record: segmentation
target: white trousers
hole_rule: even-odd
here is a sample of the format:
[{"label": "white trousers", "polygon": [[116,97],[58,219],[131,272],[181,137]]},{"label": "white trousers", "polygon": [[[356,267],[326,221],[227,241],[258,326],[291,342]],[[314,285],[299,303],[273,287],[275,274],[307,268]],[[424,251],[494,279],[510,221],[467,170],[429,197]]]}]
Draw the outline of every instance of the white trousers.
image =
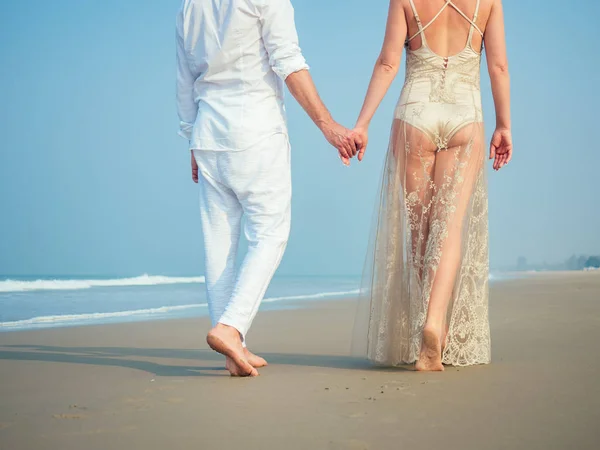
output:
[{"label": "white trousers", "polygon": [[[219,323],[237,328],[244,342],[261,302],[285,251],[290,230],[291,214],[291,181],[290,148],[288,137],[283,134],[277,134],[248,149],[240,152],[193,150],[199,169],[200,205],[205,251],[205,272],[209,311],[213,326]],[[244,232],[248,242],[248,250],[239,269],[235,269],[241,228],[242,216],[246,218]]]}]

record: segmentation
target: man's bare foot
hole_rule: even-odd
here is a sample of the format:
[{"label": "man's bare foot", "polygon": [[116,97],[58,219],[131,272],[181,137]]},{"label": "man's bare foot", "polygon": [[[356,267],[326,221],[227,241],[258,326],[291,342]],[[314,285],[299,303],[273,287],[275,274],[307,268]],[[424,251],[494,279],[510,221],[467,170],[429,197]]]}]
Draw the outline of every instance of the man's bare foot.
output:
[{"label": "man's bare foot", "polygon": [[[244,348],[244,354],[248,362],[255,368],[259,368],[264,367],[268,365],[266,360],[256,355]],[[236,377],[240,376],[238,369],[231,358],[226,357],[226,368],[232,376]]]},{"label": "man's bare foot", "polygon": [[257,371],[247,360],[245,356],[239,332],[235,328],[219,324],[209,332],[207,338],[207,342],[211,349],[227,357],[228,359],[226,366],[232,376],[251,377],[259,375]]},{"label": "man's bare foot", "polygon": [[244,354],[248,362],[255,368],[259,368],[264,367],[268,365],[267,361],[263,358],[259,356],[254,354],[246,348],[244,348]]},{"label": "man's bare foot", "polygon": [[238,368],[230,357],[226,357],[226,369],[230,374],[233,377],[239,377],[241,376]]},{"label": "man's bare foot", "polygon": [[415,367],[417,371],[444,371],[444,367],[441,360],[441,347],[440,336],[433,330],[425,328],[423,334],[422,346],[420,356]]}]

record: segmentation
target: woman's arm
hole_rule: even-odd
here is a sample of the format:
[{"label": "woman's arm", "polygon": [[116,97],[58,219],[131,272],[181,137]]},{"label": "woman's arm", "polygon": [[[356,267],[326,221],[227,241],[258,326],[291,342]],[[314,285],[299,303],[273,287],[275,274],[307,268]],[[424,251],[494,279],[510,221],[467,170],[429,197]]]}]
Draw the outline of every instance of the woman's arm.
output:
[{"label": "woman's arm", "polygon": [[496,115],[496,127],[490,147],[490,160],[495,158],[494,169],[498,170],[510,161],[512,154],[511,119],[510,114],[510,81],[506,49],[503,8],[501,0],[494,0],[492,8],[485,32],[485,48],[489,75],[490,77]]},{"label": "woman's arm", "polygon": [[360,138],[359,160],[362,160],[368,141],[368,128],[375,113],[397,74],[400,64],[407,33],[407,27],[404,7],[401,0],[390,0],[390,4],[385,37],[382,49],[374,68],[373,73],[361,112],[357,121],[355,131]]}]

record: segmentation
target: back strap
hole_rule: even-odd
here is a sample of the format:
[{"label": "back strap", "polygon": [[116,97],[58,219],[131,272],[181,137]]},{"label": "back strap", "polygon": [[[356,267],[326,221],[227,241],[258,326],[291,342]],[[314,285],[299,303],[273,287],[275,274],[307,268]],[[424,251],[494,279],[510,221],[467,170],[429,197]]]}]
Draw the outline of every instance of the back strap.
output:
[{"label": "back strap", "polygon": [[483,38],[484,34],[477,25],[476,22],[478,16],[480,5],[480,0],[477,0],[474,16],[472,20],[456,5],[451,0],[447,0],[440,10],[427,25],[423,26],[415,6],[413,0],[410,0],[410,4],[416,19],[419,28],[418,32],[408,39],[407,42],[411,41],[419,35],[423,34],[423,40],[425,37],[424,32],[428,27],[432,25],[448,6],[452,6],[459,14],[471,24],[469,35],[469,42],[472,37],[473,31],[475,28]]},{"label": "back strap", "polygon": [[450,0],[449,2],[455,10],[469,22],[470,22],[471,26],[469,36],[469,40],[472,36],[473,30],[476,29],[483,38],[484,34],[481,30],[476,23],[478,16],[480,5],[480,0],[477,0],[474,16],[472,20],[460,9]]},{"label": "back strap", "polygon": [[410,0],[410,4],[418,26],[419,31],[413,36],[406,41],[409,42],[417,36],[424,31],[421,21],[415,6],[413,0]]}]

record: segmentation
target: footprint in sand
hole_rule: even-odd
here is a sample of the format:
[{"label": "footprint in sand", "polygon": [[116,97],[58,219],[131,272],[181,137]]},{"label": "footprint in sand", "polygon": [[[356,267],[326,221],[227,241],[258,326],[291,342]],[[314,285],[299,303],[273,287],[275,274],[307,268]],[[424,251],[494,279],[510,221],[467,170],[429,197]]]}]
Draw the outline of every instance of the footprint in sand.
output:
[{"label": "footprint in sand", "polygon": [[81,414],[55,414],[51,417],[58,419],[69,420],[77,420],[86,418],[86,416]]},{"label": "footprint in sand", "polygon": [[[57,419],[66,420],[77,420],[84,419],[87,417],[85,414],[81,414],[76,412],[72,413],[53,414],[53,418]],[[89,409],[84,406],[80,406],[76,404],[71,404],[68,408],[73,411],[83,411]]]},{"label": "footprint in sand", "polygon": [[411,387],[411,384],[407,382],[400,381],[391,381],[385,384],[383,388],[398,388],[403,389]]},{"label": "footprint in sand", "polygon": [[117,429],[101,429],[103,428],[92,430],[79,431],[63,434],[66,436],[87,436],[107,434],[120,434],[124,433],[137,431],[139,427],[132,425],[128,426],[124,426]]},{"label": "footprint in sand", "polygon": [[81,410],[85,410],[89,409],[87,407],[74,404],[69,406],[69,409],[73,410],[74,409]]}]

